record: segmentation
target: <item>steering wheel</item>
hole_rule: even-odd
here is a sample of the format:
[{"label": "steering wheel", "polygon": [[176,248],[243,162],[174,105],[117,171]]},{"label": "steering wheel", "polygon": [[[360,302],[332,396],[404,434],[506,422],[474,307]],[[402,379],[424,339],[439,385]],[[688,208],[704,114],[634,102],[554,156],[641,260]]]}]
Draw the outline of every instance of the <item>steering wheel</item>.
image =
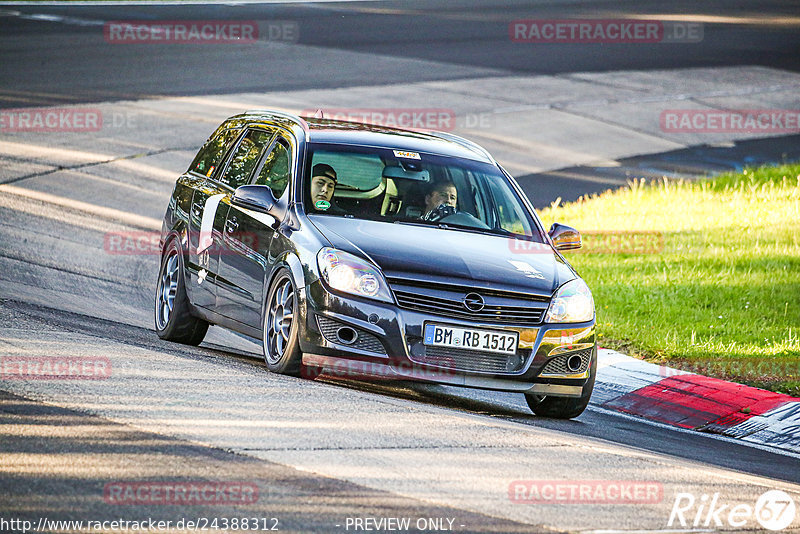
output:
[{"label": "steering wheel", "polygon": [[457,212],[456,207],[443,203],[439,205],[439,206],[422,217],[422,219],[426,221],[430,221],[434,222],[450,216],[455,215]]}]

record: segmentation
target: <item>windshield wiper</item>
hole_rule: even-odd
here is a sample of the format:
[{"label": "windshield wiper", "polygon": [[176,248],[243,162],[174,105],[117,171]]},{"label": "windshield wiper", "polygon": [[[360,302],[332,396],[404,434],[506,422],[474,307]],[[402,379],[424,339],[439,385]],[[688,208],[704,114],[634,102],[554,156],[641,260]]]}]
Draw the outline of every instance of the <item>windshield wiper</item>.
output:
[{"label": "windshield wiper", "polygon": [[448,224],[447,223],[432,221],[426,222],[397,220],[393,223],[416,226],[427,227],[435,227],[440,229],[453,230],[457,230],[486,235],[501,236],[509,236],[516,235],[502,228],[491,229],[489,228],[479,228],[467,226]]},{"label": "windshield wiper", "polygon": [[443,229],[458,230],[486,235],[503,236],[514,235],[501,228],[497,228],[493,229],[489,228],[479,228],[467,226],[456,225],[452,225],[445,223],[439,223],[439,228]]},{"label": "windshield wiper", "polygon": [[428,227],[437,226],[435,223],[429,222],[410,221],[404,220],[394,220],[396,221],[392,221],[396,224],[402,224],[406,225],[419,226]]}]

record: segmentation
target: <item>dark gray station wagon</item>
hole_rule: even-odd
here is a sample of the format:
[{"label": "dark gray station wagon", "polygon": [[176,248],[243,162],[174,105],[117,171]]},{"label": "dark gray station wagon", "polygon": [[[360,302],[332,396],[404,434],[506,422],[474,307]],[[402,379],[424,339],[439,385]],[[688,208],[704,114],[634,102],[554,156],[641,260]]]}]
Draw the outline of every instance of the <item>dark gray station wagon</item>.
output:
[{"label": "dark gray station wagon", "polygon": [[519,186],[482,147],[454,135],[437,132],[424,133],[326,119],[305,119],[280,112],[253,111],[227,119],[202,147],[187,172],[178,178],[163,221],[162,256],[155,300],[155,327],[160,338],[198,345],[212,323],[261,339],[267,368],[276,373],[311,376],[323,373],[368,378],[421,380],[486,389],[521,392],[536,415],[564,418],[577,417],[587,406],[594,384],[597,361],[594,303],[589,289],[559,251],[580,246],[579,232],[555,223],[547,233]]}]

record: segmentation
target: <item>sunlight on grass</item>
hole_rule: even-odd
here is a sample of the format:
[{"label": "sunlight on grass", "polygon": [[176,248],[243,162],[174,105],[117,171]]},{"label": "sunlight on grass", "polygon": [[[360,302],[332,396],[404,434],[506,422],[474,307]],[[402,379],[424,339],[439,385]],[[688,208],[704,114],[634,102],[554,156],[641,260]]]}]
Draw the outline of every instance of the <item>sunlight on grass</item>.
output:
[{"label": "sunlight on grass", "polygon": [[[587,250],[566,255],[592,288],[595,297],[601,345],[621,349],[630,354],[709,375],[732,379],[797,395],[800,391],[800,164],[753,169],[696,182],[662,181],[650,184],[633,180],[628,188],[608,192],[561,206],[555,204],[539,213],[547,226],[555,220],[586,232]],[[593,231],[654,232],[660,239],[644,253],[592,253]]]}]

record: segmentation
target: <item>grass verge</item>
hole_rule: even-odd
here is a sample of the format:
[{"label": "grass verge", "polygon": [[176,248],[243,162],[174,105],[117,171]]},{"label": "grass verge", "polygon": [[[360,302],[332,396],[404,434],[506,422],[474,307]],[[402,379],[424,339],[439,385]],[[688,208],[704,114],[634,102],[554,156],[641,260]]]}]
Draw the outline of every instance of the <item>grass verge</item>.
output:
[{"label": "grass verge", "polygon": [[539,213],[547,226],[556,221],[575,227],[584,234],[585,249],[564,254],[592,288],[596,306],[600,344],[657,363],[800,396],[800,163],[782,166],[753,168],[700,181],[631,182],[629,187],[547,208]]}]

